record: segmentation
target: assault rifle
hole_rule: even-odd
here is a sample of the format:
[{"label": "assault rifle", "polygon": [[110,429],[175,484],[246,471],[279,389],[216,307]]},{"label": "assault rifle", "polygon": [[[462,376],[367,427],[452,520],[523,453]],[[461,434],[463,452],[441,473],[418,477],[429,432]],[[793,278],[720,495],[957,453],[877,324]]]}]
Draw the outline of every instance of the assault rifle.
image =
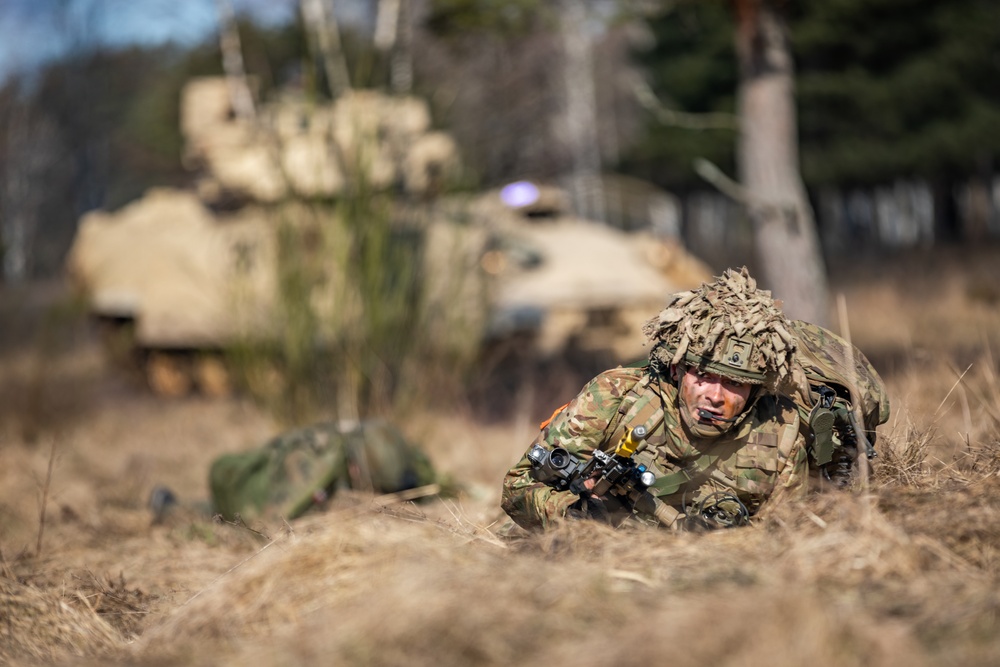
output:
[{"label": "assault rifle", "polygon": [[[631,506],[655,481],[655,475],[643,465],[636,462],[633,457],[646,447],[647,429],[643,426],[638,426],[626,430],[613,453],[596,450],[589,459],[578,457],[562,447],[546,448],[540,444],[533,445],[527,456],[532,465],[530,473],[533,479],[546,484],[559,491],[570,491],[582,497],[613,495],[625,501]],[[589,480],[594,480],[593,488],[588,490],[584,484]]]},{"label": "assault rifle", "polygon": [[[613,453],[596,450],[590,459],[581,458],[560,447],[548,449],[539,444],[533,445],[527,455],[532,467],[530,473],[533,479],[546,484],[559,491],[570,491],[584,499],[609,495],[619,498],[628,508],[636,508],[637,502],[642,506],[641,512],[655,516],[664,526],[673,526],[685,515],[644,493],[656,482],[656,476],[643,465],[636,462],[633,457],[646,447],[647,429],[641,425],[626,431]],[[716,492],[688,508],[686,521],[689,526],[702,529],[714,529],[746,525],[749,521],[749,510],[733,493]],[[588,491],[585,484],[586,480],[594,480],[593,488]]]}]

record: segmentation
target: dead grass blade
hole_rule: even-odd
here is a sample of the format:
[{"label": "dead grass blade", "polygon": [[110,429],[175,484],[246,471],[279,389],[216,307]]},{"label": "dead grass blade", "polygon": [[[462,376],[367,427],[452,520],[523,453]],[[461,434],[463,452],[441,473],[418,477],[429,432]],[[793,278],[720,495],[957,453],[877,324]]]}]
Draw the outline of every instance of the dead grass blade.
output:
[{"label": "dead grass blade", "polygon": [[0,578],[0,664],[64,664],[73,657],[112,655],[124,648],[124,641],[117,631],[85,604],[83,609],[68,604],[56,593],[35,588],[4,577]]},{"label": "dead grass blade", "polygon": [[[963,379],[972,367],[974,364],[970,364],[958,377],[934,412],[935,417],[939,412],[952,393],[961,383]],[[957,375],[957,369],[951,366],[949,361],[949,366]]]},{"label": "dead grass blade", "polygon": [[46,512],[51,484],[56,452],[56,440],[53,438],[51,442],[46,474],[40,494],[39,505],[39,523],[36,544],[35,556],[40,557],[42,550],[42,544],[46,520]]}]

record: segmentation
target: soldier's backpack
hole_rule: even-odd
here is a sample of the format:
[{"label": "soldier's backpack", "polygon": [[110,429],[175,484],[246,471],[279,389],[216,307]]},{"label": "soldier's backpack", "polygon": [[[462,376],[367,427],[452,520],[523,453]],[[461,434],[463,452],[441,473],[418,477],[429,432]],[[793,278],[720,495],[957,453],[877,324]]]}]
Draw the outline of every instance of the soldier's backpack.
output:
[{"label": "soldier's backpack", "polygon": [[292,519],[299,517],[311,508],[324,502],[343,487],[379,493],[391,493],[434,483],[435,475],[431,462],[421,450],[409,442],[388,421],[371,420],[347,428],[332,422],[318,424],[278,435],[258,449],[220,456],[210,466],[209,483],[214,510],[230,521],[238,514],[242,517],[268,515]]},{"label": "soldier's backpack", "polygon": [[[860,410],[862,421],[861,427],[870,444],[874,446],[877,426],[886,422],[890,415],[890,404],[884,383],[875,369],[859,349],[825,328],[799,320],[790,320],[792,333],[800,343],[797,354],[809,384],[808,404],[804,404],[800,396],[797,401],[807,414],[811,411],[814,421],[817,407],[826,405],[833,414],[856,405]],[[816,462],[822,465],[830,460],[829,448],[817,447],[813,452]]]}]

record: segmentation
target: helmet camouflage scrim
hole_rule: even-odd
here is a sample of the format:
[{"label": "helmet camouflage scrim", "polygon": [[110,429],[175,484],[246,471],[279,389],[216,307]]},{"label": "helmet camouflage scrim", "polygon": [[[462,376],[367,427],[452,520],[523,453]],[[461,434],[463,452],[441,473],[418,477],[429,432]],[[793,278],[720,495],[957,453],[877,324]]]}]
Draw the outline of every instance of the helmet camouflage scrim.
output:
[{"label": "helmet camouflage scrim", "polygon": [[795,370],[794,352],[797,344],[789,331],[787,321],[768,291],[757,289],[756,282],[744,267],[738,271],[728,270],[715,280],[696,289],[675,294],[664,310],[645,324],[643,331],[653,345],[650,355],[652,363],[663,368],[682,363],[741,382],[763,386],[771,392],[794,387],[798,374]]}]

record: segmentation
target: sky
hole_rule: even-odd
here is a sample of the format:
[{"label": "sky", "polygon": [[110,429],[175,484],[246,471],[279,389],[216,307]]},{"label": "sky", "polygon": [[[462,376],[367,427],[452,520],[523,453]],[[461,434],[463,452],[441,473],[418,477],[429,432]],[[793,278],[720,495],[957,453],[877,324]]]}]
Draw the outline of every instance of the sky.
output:
[{"label": "sky", "polygon": [[[135,43],[154,45],[172,41],[182,44],[194,44],[212,35],[218,24],[218,0],[0,0],[0,83],[12,72],[31,70],[46,61],[64,54],[75,45],[95,42],[113,46]],[[291,19],[298,10],[298,0],[230,0],[235,10],[249,15],[262,24],[277,24]],[[366,0],[337,1],[337,16],[346,22],[360,19],[370,3]]]}]

